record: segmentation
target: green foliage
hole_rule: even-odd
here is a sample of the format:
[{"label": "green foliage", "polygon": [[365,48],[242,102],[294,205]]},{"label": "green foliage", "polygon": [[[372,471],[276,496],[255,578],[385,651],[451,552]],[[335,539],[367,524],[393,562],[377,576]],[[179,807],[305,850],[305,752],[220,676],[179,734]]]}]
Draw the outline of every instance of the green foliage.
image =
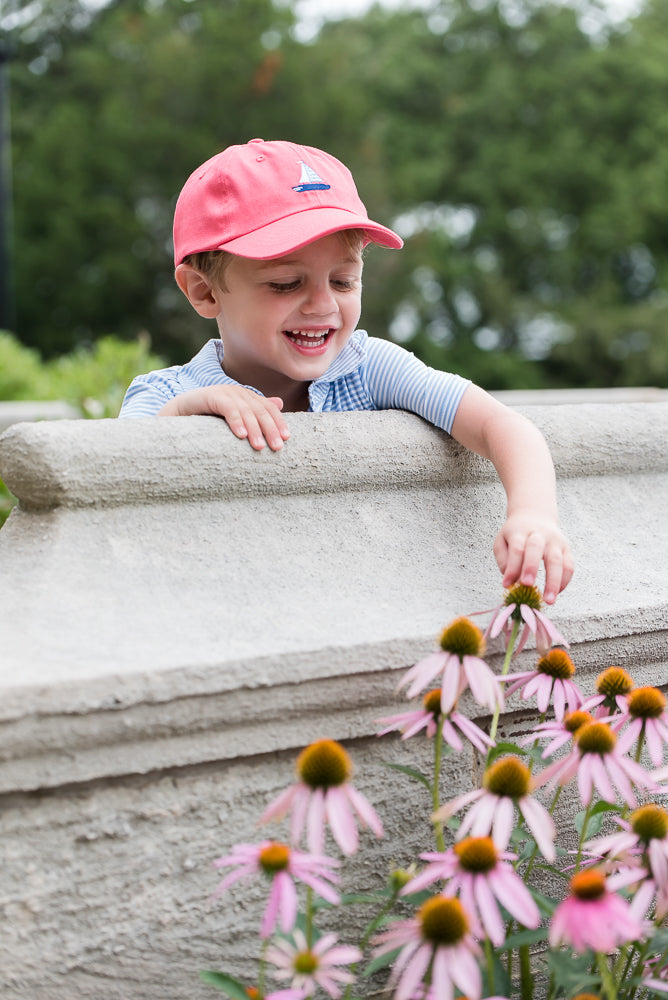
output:
[{"label": "green foliage", "polygon": [[16,503],[16,499],[6,487],[2,480],[0,480],[0,528],[4,524]]},{"label": "green foliage", "polygon": [[132,342],[125,342],[110,336],[103,337],[90,347],[77,347],[71,353],[43,362],[36,350],[21,345],[15,337],[8,333],[0,331],[0,400],[63,400],[77,407],[84,417],[117,417],[126,390],[135,375],[164,366],[164,359],[151,352],[149,338],[145,333]]},{"label": "green foliage", "polygon": [[199,975],[202,980],[206,983],[213,986],[234,1000],[248,1000],[248,994],[242,983],[234,978],[224,973],[213,971],[202,971]]},{"label": "green foliage", "polygon": [[390,336],[436,367],[459,371],[488,388],[668,384],[667,314],[668,210],[665,193],[668,158],[666,4],[649,0],[636,18],[616,29],[591,30],[599,6],[592,0],[571,6],[534,0],[440,0],[422,9],[387,10],[377,6],[361,17],[328,23],[314,40],[297,41],[291,5],[264,0],[122,0],[93,11],[79,0],[47,0],[39,6],[17,0],[9,6],[27,10],[25,26],[14,31],[15,56],[11,63],[18,330],[21,340],[51,357],[102,337],[110,328],[127,340],[148,329],[162,354],[176,362],[188,358],[206,336],[207,324],[194,315],[173,282],[169,248],[173,202],[184,180],[197,164],[231,142],[282,137],[327,148],[350,166],[371,215],[398,227],[407,237],[401,254],[371,248],[366,265],[363,325],[374,336]]},{"label": "green foliage", "polygon": [[[152,353],[147,335],[141,335],[133,342],[125,342],[111,336],[103,337],[90,347],[79,347],[70,353],[44,362],[36,350],[23,345],[10,333],[0,331],[0,400],[63,400],[76,407],[84,418],[117,417],[126,390],[135,375],[156,368],[164,367],[164,359]],[[16,500],[0,479],[0,527],[8,517]]]}]

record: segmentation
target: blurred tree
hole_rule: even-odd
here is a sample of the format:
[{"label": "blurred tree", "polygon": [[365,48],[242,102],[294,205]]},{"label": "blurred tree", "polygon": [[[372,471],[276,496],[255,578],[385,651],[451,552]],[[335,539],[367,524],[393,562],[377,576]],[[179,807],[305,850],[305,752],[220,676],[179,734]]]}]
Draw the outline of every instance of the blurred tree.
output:
[{"label": "blurred tree", "polygon": [[667,6],[655,0],[629,25],[606,30],[594,0],[582,0],[577,11],[537,0],[435,0],[429,9],[389,11],[375,6],[362,18],[328,23],[314,40],[299,43],[293,35],[294,16],[288,4],[261,0],[118,0],[99,10],[77,0],[11,1],[25,16],[15,20],[17,56],[12,65],[18,318],[21,340],[53,355],[111,332],[130,338],[147,328],[158,352],[182,361],[211,331],[177,294],[168,254],[174,200],[189,171],[219,148],[254,137],[287,138],[325,147],[350,165],[370,214],[400,229],[407,241],[401,254],[371,249],[365,270],[364,325],[375,335],[390,335],[438,367],[453,368],[488,386],[668,384],[665,179],[668,174]]},{"label": "blurred tree", "polygon": [[[228,144],[249,138],[267,122],[268,51],[261,37],[279,35],[293,21],[290,12],[275,10],[270,0],[123,0],[77,20],[76,13],[87,6],[70,0],[49,0],[33,26],[18,32],[18,57],[14,64],[14,174],[17,245],[18,330],[22,339],[51,355],[111,331],[130,337],[143,329],[151,330],[159,349],[180,357],[206,335],[174,286],[169,257],[173,205],[183,181],[200,162]],[[44,21],[47,10],[62,24],[54,34]]]},{"label": "blurred tree", "polygon": [[[375,113],[369,126],[389,167],[391,201],[402,210],[396,223],[409,239],[392,286],[393,335],[439,367],[452,366],[490,387],[542,384],[615,385],[649,382],[668,385],[665,327],[668,314],[666,276],[668,206],[663,195],[668,171],[668,110],[664,99],[668,78],[668,7],[653,3],[630,26],[605,32],[600,16],[598,33],[592,35],[597,4],[582,5],[580,12],[532,0],[470,4],[461,0],[447,0],[425,15],[402,13],[383,23],[377,16],[373,50],[356,54],[359,85],[374,92]],[[330,27],[330,45],[337,31],[342,48],[345,24]]]}]

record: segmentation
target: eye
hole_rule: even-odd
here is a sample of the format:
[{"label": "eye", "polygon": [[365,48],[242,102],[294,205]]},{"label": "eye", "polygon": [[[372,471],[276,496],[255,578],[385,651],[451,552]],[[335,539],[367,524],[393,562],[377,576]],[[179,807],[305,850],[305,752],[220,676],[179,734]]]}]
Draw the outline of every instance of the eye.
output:
[{"label": "eye", "polygon": [[340,290],[353,290],[359,285],[359,279],[355,278],[333,278],[331,284]]},{"label": "eye", "polygon": [[293,291],[299,287],[300,283],[300,279],[295,279],[287,282],[281,282],[273,281],[268,283],[270,289],[275,292],[282,293]]}]

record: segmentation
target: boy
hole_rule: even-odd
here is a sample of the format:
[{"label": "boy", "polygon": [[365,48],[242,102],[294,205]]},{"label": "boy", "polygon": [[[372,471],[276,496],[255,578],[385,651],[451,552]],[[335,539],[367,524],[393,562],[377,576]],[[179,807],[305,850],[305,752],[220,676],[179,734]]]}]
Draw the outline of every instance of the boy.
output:
[{"label": "boy", "polygon": [[228,148],[199,167],[186,182],[176,205],[174,224],[175,277],[180,288],[199,315],[216,320],[220,338],[209,341],[190,363],[136,377],[127,391],[120,417],[208,414],[223,417],[233,433],[256,449],[279,450],[290,435],[283,412],[401,408],[417,413],[493,463],[507,494],[507,517],[493,548],[505,586],[534,583],[542,561],[545,566],[544,600],[552,604],[574,572],[569,547],[558,526],[554,468],[544,438],[533,425],[460,376],[429,369],[403,348],[356,329],[361,311],[362,250],[370,242],[399,250],[403,242],[394,232],[369,219],[348,168],[325,152],[288,142],[255,140]]}]

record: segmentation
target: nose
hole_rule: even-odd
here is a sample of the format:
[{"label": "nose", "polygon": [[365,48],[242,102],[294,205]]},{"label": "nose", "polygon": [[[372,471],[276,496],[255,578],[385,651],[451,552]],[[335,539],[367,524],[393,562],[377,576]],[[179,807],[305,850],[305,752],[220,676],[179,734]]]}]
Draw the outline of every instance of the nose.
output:
[{"label": "nose", "polygon": [[324,282],[313,282],[308,285],[306,289],[306,294],[301,308],[303,313],[310,315],[316,315],[325,316],[339,311],[338,303],[330,284],[329,281]]}]

